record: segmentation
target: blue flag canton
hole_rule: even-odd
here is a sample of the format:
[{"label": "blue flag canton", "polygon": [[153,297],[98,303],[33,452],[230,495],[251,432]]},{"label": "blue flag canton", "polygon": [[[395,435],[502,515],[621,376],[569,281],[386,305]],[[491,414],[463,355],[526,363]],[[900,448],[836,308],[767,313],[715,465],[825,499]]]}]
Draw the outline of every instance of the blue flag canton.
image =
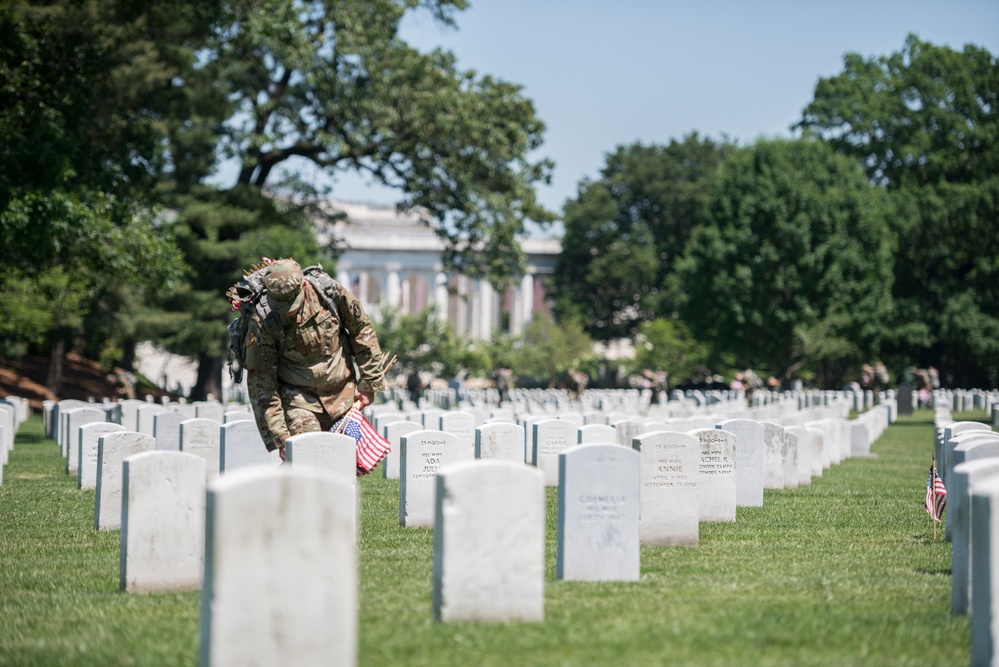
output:
[{"label": "blue flag canton", "polygon": [[355,443],[359,443],[362,437],[360,425],[357,420],[352,418],[350,412],[335,422],[330,430],[335,433],[342,433],[354,439]]}]

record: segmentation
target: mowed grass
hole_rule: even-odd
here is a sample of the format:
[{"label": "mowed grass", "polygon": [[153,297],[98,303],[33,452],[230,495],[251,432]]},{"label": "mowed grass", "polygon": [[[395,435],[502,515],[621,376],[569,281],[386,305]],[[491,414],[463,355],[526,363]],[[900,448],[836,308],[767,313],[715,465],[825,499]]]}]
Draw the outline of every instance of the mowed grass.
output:
[{"label": "mowed grass", "polygon": [[[556,492],[548,489],[545,614],[543,623],[435,623],[431,611],[432,531],[398,526],[398,482],[371,475],[362,479],[362,520],[360,544],[360,665],[448,666],[591,665],[947,665],[969,664],[969,620],[950,615],[950,543],[932,539],[932,526],[922,507],[933,439],[932,413],[925,411],[898,420],[873,447],[879,459],[848,459],[798,490],[766,491],[763,508],[740,508],[735,524],[701,524],[698,547],[642,547],[640,581],[615,583],[558,582],[555,578]],[[0,487],[0,665],[196,665],[200,593],[133,595],[118,591],[119,533],[93,530],[94,492],[75,489],[54,441],[42,437],[42,421],[37,415],[23,425]],[[985,413],[964,413],[954,418],[985,420]]]}]

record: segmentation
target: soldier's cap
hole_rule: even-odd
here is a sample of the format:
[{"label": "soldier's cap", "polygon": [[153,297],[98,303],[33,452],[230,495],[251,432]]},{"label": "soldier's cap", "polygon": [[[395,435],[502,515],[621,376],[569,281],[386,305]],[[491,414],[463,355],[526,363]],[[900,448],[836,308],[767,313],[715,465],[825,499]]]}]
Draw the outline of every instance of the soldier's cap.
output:
[{"label": "soldier's cap", "polygon": [[298,263],[291,259],[282,259],[274,262],[267,267],[263,281],[268,293],[268,298],[273,301],[286,302],[290,305],[300,294],[303,280],[303,273]]}]

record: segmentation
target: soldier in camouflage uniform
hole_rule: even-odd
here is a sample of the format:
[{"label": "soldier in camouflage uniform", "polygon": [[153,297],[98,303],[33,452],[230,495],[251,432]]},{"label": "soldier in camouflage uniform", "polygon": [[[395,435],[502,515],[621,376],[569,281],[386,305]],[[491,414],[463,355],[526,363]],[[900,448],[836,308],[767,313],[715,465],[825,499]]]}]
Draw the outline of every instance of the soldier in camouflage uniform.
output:
[{"label": "soldier in camouflage uniform", "polygon": [[[276,261],[268,267],[264,279],[265,293],[271,312],[266,319],[276,318],[268,328],[255,311],[248,326],[244,344],[249,396],[258,427],[268,450],[278,449],[284,460],[284,441],[292,435],[308,432],[326,431],[356,403],[362,408],[373,402],[374,392],[385,390],[380,346],[371,323],[356,297],[341,287],[337,313],[327,310],[295,261],[289,259]],[[351,356],[359,368],[360,378],[356,379]],[[350,349],[344,349],[343,341],[349,342]]]}]

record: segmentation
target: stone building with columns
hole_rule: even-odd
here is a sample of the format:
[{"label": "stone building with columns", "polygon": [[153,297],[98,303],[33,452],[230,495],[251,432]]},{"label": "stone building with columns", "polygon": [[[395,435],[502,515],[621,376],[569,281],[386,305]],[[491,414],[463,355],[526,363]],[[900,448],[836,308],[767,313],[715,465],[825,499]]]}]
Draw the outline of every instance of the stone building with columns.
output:
[{"label": "stone building with columns", "polygon": [[498,293],[487,281],[445,272],[442,259],[443,243],[431,229],[414,216],[398,214],[394,206],[333,202],[333,207],[344,212],[349,222],[317,227],[318,241],[325,245],[333,238],[339,239],[343,251],[337,263],[336,279],[358,296],[370,314],[375,317],[382,309],[395,308],[406,314],[415,314],[430,306],[447,319],[459,336],[489,341],[496,330],[518,336],[536,313],[550,313],[549,285],[561,248],[560,240],[549,238],[526,238],[521,241],[526,257],[525,273],[511,286]]}]

